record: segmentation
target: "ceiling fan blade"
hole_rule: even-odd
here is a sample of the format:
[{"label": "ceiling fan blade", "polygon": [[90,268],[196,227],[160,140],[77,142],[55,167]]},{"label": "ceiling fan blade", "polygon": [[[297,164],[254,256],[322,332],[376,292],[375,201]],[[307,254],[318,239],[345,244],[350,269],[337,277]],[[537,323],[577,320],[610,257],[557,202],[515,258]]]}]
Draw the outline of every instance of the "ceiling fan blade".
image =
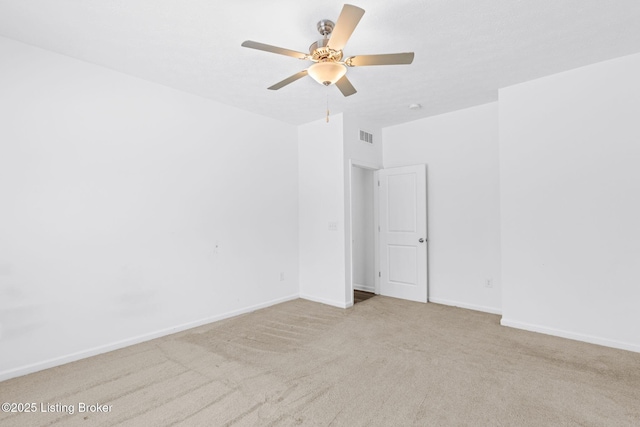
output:
[{"label": "ceiling fan blade", "polygon": [[345,74],[343,77],[338,80],[335,84],[345,97],[347,97],[356,93],[357,91],[353,86],[349,80],[347,78]]},{"label": "ceiling fan blade", "polygon": [[405,53],[371,55],[364,55],[354,56],[346,59],[345,62],[347,65],[352,67],[359,66],[388,65],[411,64],[414,58],[414,52],[407,52]]},{"label": "ceiling fan blade", "polygon": [[337,20],[334,28],[331,34],[328,44],[329,47],[335,50],[342,50],[361,19],[365,12],[363,9],[349,4],[345,4]]},{"label": "ceiling fan blade", "polygon": [[304,53],[278,47],[257,42],[248,40],[243,42],[241,46],[254,49],[265,51],[288,56],[294,57],[300,59],[307,59],[308,55]]},{"label": "ceiling fan blade", "polygon": [[277,90],[303,77],[307,75],[308,74],[308,70],[303,70],[273,85],[268,88],[270,90]]}]

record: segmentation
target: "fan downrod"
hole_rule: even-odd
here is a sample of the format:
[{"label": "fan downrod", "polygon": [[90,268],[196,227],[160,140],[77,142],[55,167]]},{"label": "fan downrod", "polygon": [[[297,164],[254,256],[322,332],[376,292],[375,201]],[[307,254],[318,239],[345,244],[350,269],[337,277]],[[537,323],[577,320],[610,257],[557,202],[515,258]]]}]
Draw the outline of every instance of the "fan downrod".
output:
[{"label": "fan downrod", "polygon": [[333,30],[335,26],[335,24],[332,20],[322,19],[324,20],[320,20],[317,24],[317,29],[320,34],[324,37],[326,38],[330,35]]}]

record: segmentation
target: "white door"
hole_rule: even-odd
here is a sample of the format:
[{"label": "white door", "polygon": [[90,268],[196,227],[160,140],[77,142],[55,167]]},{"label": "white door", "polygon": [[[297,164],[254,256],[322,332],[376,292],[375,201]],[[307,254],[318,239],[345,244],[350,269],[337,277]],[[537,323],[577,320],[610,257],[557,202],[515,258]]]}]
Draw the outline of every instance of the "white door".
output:
[{"label": "white door", "polygon": [[380,294],[393,297],[422,302],[427,302],[427,240],[426,229],[427,225],[426,210],[426,165],[411,166],[378,170],[377,174],[379,183],[379,278]]}]

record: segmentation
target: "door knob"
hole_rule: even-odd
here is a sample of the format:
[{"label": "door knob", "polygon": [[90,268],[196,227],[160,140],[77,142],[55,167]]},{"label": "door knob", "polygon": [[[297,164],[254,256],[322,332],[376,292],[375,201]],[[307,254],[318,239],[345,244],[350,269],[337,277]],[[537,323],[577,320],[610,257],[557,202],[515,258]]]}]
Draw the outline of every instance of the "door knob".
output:
[{"label": "door knob", "polygon": [[423,237],[422,239],[421,237],[419,240],[420,243],[423,243],[424,241]]}]

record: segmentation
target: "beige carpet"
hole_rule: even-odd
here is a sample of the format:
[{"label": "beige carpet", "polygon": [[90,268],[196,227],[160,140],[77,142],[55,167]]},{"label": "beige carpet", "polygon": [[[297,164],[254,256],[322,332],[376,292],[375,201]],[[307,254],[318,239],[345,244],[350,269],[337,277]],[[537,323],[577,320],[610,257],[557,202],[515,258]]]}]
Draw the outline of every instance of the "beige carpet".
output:
[{"label": "beige carpet", "polygon": [[[13,414],[0,412],[0,426],[62,425],[67,426],[151,426],[174,425],[198,426],[259,425],[407,426],[412,425],[531,426],[640,426],[640,354],[632,353],[498,326],[499,316],[432,304],[420,304],[377,296],[346,310],[298,300],[49,370],[0,383],[1,401],[74,405],[74,415],[58,412]],[[79,403],[96,404],[112,405],[109,413],[78,413]]]}]

